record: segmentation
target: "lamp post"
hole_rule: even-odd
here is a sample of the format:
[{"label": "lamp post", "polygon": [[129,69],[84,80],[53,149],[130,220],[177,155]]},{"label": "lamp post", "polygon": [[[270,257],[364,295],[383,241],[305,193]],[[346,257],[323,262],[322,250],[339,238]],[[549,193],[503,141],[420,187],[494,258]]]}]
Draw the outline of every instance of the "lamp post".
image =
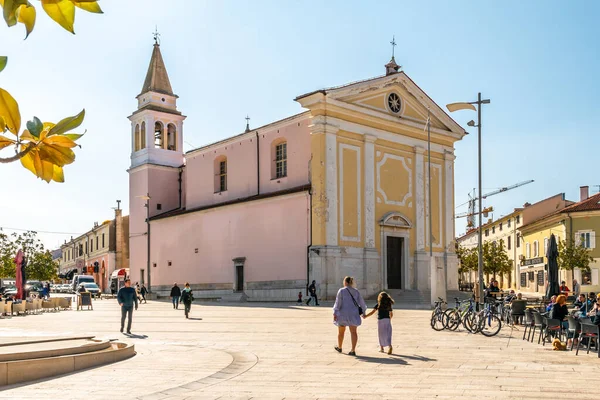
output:
[{"label": "lamp post", "polygon": [[151,198],[148,192],[146,196],[138,196],[146,201],[145,205],[146,209],[147,236],[147,266],[148,288],[148,293],[152,293],[151,284],[151,276],[150,253],[150,222],[149,218],[150,210],[150,206],[149,202]]},{"label": "lamp post", "polygon": [[474,102],[461,102],[448,104],[447,108],[451,113],[460,110],[470,110],[477,111],[478,115],[478,121],[477,126],[472,120],[467,123],[468,126],[478,128],[478,199],[479,203],[478,214],[478,270],[479,292],[479,298],[480,302],[483,302],[484,295],[483,290],[483,262],[482,239],[482,233],[481,229],[482,225],[482,182],[481,135],[481,105],[490,103],[489,99],[482,100],[481,93],[478,93],[478,99]]}]

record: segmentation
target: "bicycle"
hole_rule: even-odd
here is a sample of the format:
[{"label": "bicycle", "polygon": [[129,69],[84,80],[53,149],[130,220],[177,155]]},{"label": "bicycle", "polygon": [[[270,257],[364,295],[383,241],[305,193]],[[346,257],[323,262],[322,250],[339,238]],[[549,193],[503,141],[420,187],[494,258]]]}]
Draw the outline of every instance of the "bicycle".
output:
[{"label": "bicycle", "polygon": [[474,302],[472,299],[461,301],[457,298],[455,298],[456,303],[456,307],[447,309],[444,313],[444,325],[447,329],[455,331],[461,323],[466,330],[472,333],[476,333],[473,327],[473,323],[475,316]]},{"label": "bicycle", "polygon": [[441,331],[445,328],[444,323],[444,313],[442,309],[442,304],[448,304],[442,299],[438,297],[438,301],[434,302],[435,306],[432,314],[430,323],[432,328],[437,331]]},{"label": "bicycle", "polygon": [[474,322],[477,329],[477,333],[480,332],[486,337],[490,337],[494,336],[499,333],[502,327],[502,322],[498,314],[497,304],[495,300],[490,300],[486,299],[484,304],[484,308],[476,314]]}]

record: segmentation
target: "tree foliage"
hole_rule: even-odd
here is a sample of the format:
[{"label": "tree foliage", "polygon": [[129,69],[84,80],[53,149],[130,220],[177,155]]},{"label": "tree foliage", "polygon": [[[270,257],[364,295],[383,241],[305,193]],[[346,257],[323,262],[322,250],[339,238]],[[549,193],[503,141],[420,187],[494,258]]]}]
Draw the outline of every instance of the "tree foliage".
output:
[{"label": "tree foliage", "polygon": [[13,233],[9,235],[0,232],[0,278],[14,278],[16,275],[16,266],[14,259],[19,249],[22,249],[27,260],[27,264],[25,268],[26,275],[28,280],[39,280],[44,281],[56,278],[58,264],[52,260],[52,256],[50,252],[44,248],[43,244],[37,237],[36,232],[29,231],[21,234]]},{"label": "tree foliage", "polygon": [[[38,117],[34,117],[26,123],[26,128],[21,132],[21,117],[18,103],[8,91],[0,88],[0,150],[13,148],[16,155],[8,157],[0,157],[0,163],[9,163],[19,160],[24,167],[40,178],[47,182],[64,182],[64,176],[63,167],[74,162],[75,154],[72,149],[78,146],[76,142],[82,135],[69,132],[82,124],[85,114],[85,110],[74,116],[66,118],[55,124],[50,122],[42,122]],[[48,16],[69,32],[74,33],[75,7],[79,8],[92,13],[103,13],[96,0],[40,0],[42,8]],[[36,8],[27,0],[0,0],[4,19],[9,27],[22,23],[26,29],[26,39],[34,29],[36,18]],[[0,72],[7,66],[7,57],[0,55]]]},{"label": "tree foliage", "polygon": [[589,272],[590,268],[589,266],[593,259],[590,255],[590,250],[586,248],[581,244],[574,243],[573,241],[561,240],[558,244],[558,259],[557,259],[559,268],[565,270],[572,271],[576,268],[579,268],[583,272]]},{"label": "tree foliage", "polygon": [[505,249],[504,242],[505,241],[501,240],[497,243],[493,242],[487,242],[483,243],[483,270],[485,274],[491,274],[495,277],[499,275],[509,274],[512,270],[512,263]]},{"label": "tree foliage", "polygon": [[457,244],[456,253],[460,262],[459,273],[463,274],[472,271],[478,271],[478,255],[477,248],[468,248],[458,245]]}]

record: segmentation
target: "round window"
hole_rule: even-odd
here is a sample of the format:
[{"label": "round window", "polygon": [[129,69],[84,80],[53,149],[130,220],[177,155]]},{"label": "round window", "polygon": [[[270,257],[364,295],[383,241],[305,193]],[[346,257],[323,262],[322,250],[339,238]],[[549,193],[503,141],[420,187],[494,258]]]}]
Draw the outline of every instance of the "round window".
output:
[{"label": "round window", "polygon": [[161,102],[165,102],[165,98],[160,99],[163,101]]},{"label": "round window", "polygon": [[401,110],[401,100],[399,96],[395,93],[391,93],[388,97],[388,106],[391,112],[398,114]]}]

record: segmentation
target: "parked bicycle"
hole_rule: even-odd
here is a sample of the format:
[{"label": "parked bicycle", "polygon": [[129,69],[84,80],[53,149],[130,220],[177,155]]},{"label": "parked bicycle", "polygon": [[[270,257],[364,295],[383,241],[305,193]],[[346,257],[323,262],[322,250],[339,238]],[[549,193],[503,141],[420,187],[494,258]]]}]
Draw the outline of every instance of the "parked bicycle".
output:
[{"label": "parked bicycle", "polygon": [[432,312],[431,321],[431,328],[437,331],[441,331],[445,329],[444,322],[444,312],[442,308],[442,304],[448,304],[444,300],[438,297],[438,301],[434,302],[435,306]]},{"label": "parked bicycle", "polygon": [[477,329],[478,325],[474,324],[476,318],[475,303],[472,299],[461,301],[457,298],[455,298],[456,306],[453,308],[448,308],[444,313],[444,327],[449,330],[454,331],[462,324],[466,330],[472,333],[477,333]]}]

